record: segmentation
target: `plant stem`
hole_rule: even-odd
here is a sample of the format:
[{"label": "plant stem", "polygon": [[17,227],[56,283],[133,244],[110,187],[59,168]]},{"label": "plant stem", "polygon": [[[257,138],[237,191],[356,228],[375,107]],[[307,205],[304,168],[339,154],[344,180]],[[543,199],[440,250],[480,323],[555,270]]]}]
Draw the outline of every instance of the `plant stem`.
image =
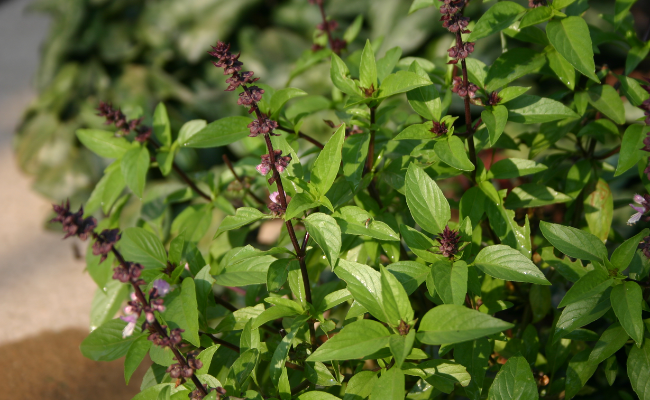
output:
[{"label": "plant stem", "polygon": [[[376,132],[375,128],[376,118],[376,106],[372,106],[374,107],[370,107],[370,140],[364,175],[371,172],[374,166],[374,148]],[[383,208],[383,204],[381,200],[380,195],[376,187],[374,176],[368,187],[368,191],[371,196],[378,204],[380,208]]]},{"label": "plant stem", "polygon": [[[199,195],[210,202],[212,202],[212,198],[207,194],[197,187],[196,185],[178,165],[174,162],[172,162],[172,167],[174,170],[181,178],[184,181]],[[159,149],[161,146],[150,137],[147,141],[155,149]]]},{"label": "plant stem", "polygon": [[594,157],[595,160],[601,160],[606,159],[620,152],[621,146],[620,148],[620,145],[608,152],[599,156]]},{"label": "plant stem", "polygon": [[[182,367],[187,368],[188,366],[186,359],[184,357],[176,347],[176,346],[170,343],[170,348],[179,363]],[[149,307],[150,305],[140,287],[132,282],[131,284],[134,289],[136,296],[141,303]],[[151,325],[161,337],[169,338],[165,328],[164,330],[156,318]],[[208,393],[196,376],[196,374],[192,374],[191,378],[197,389],[198,389],[205,397]],[[120,264],[126,266],[126,261],[119,251],[114,247],[112,249],[113,254]],[[98,240],[99,236],[93,232],[93,236],[95,240]]]},{"label": "plant stem", "polygon": [[[467,140],[469,151],[469,158],[475,167],[471,174],[471,178],[474,183],[476,182],[477,160],[476,151],[473,139],[473,135],[475,131],[472,125],[469,92],[464,98],[466,128]],[[469,83],[467,69],[465,59],[461,59],[461,64],[463,80],[463,86],[468,89]],[[462,47],[463,43],[460,31],[456,32],[457,45]]]},{"label": "plant stem", "polygon": [[329,24],[326,13],[324,8],[323,1],[317,1],[322,18],[323,28],[328,38],[328,42],[332,50],[335,54],[340,55],[340,51],[334,45],[334,40],[332,34],[330,30]]},{"label": "plant stem", "polygon": [[[298,137],[302,138],[308,141],[313,144],[320,149],[324,149],[324,145],[319,142],[315,139],[310,136],[307,135],[300,131],[298,133]],[[281,125],[279,125],[277,129],[281,130],[285,132],[294,134],[296,133],[292,130],[287,128]]]},{"label": "plant stem", "polygon": [[247,189],[244,181],[235,171],[233,166],[231,162],[226,154],[225,153],[222,157],[222,158],[224,162],[228,167],[235,178],[242,186],[246,191],[246,193],[250,195],[256,202],[262,205],[263,205],[267,204],[256,195],[248,188]]}]

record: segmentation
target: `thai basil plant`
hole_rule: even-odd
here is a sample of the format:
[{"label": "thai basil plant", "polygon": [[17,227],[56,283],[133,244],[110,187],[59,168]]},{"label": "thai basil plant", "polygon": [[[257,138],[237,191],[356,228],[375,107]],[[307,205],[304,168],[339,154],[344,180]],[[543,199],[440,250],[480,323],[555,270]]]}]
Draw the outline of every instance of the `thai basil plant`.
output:
[{"label": "thai basil plant", "polygon": [[[382,39],[368,40],[357,50],[353,44],[365,22],[359,17],[342,33],[321,0],[309,0],[323,17],[313,36],[313,47],[296,60],[293,76],[325,65],[329,97],[311,96],[299,87],[271,88],[246,65],[247,54],[222,41],[206,50],[241,112],[215,121],[191,120],[174,129],[164,102],[150,116],[103,101],[95,105],[107,128],[76,130],[78,140],[97,155],[112,160],[84,206],[75,211],[68,202],[53,207],[66,235],[88,240],[87,271],[99,287],[92,306],[92,330],[80,350],[92,360],[109,361],[124,357],[125,382],[148,356],[152,362],[134,399],[299,399],[304,400],[495,399],[650,398],[650,319],[648,314],[650,239],[649,218],[650,87],[634,71],[650,51],[649,37],[637,38],[630,13],[631,1],[616,1],[613,14],[597,16],[598,26],[586,23],[589,5],[586,0],[531,0],[526,6],[510,1],[487,3],[470,20],[467,0],[414,0],[410,13],[430,12],[433,5],[440,15],[429,22],[447,29],[446,59],[403,57],[400,46],[382,50]],[[218,166],[188,174],[179,158],[186,149],[224,148]],[[595,61],[595,55],[614,46],[627,51],[624,67],[616,70]],[[471,56],[481,44],[501,46],[499,54],[487,64]],[[327,137],[314,135],[304,121],[317,114]],[[533,75],[555,90],[550,93],[526,85]]]}]

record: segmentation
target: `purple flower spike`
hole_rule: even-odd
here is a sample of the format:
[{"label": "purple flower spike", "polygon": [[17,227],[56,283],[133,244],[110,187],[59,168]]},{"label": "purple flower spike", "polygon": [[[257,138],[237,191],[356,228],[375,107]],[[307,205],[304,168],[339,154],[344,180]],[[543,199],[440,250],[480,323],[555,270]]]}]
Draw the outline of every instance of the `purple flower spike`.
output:
[{"label": "purple flower spike", "polygon": [[639,205],[631,204],[629,205],[637,212],[631,216],[627,222],[628,225],[632,225],[638,222],[644,214],[650,211],[650,195],[643,195],[635,194],[633,198],[634,202]]},{"label": "purple flower spike", "polygon": [[132,335],[136,326],[137,319],[137,315],[133,314],[135,315],[131,315],[119,317],[124,321],[128,323],[127,324],[123,330],[123,335],[122,333],[123,339]]},{"label": "purple flower spike", "polygon": [[170,285],[166,281],[161,279],[158,279],[154,281],[153,286],[157,293],[160,297],[164,297],[170,290]]}]

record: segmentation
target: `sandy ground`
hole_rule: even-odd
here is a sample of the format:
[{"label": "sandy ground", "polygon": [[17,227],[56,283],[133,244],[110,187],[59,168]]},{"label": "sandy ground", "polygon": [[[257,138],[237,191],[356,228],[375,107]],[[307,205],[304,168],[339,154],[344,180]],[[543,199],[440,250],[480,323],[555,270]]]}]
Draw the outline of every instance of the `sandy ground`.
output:
[{"label": "sandy ground", "polygon": [[74,399],[130,399],[138,390],[144,371],[139,371],[128,388],[124,384],[122,362],[98,363],[82,358],[78,346],[88,332],[90,306],[96,285],[84,271],[84,262],[74,258],[70,239],[63,242],[60,235],[43,231],[43,223],[51,207],[48,202],[30,190],[31,181],[18,170],[11,150],[11,138],[22,111],[34,95],[30,83],[38,64],[38,48],[48,29],[48,20],[40,15],[23,13],[29,0],[14,0],[0,3],[0,115],[0,181],[3,189],[0,198],[0,368],[6,385],[0,392],[0,400],[40,399],[45,400]]}]

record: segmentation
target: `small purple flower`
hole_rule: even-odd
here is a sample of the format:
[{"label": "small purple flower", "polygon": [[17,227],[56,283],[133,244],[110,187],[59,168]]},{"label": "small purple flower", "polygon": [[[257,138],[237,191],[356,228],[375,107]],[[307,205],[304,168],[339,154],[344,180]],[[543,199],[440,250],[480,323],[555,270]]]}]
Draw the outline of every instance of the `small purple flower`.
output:
[{"label": "small purple flower", "polygon": [[128,323],[127,324],[123,330],[122,336],[124,338],[128,337],[132,335],[136,326],[137,319],[137,315],[133,314],[131,315],[123,316],[119,317],[124,321]]},{"label": "small purple flower", "polygon": [[645,257],[650,259],[650,236],[645,236],[638,246],[638,249],[641,249],[643,254],[645,255]]},{"label": "small purple flower", "polygon": [[256,166],[256,170],[261,174],[265,176],[270,172],[271,168],[269,164],[262,163]]},{"label": "small purple flower", "polygon": [[[284,214],[286,210],[287,209],[281,205],[280,199],[279,192],[277,191],[270,194],[269,198],[272,202],[268,204],[268,207],[271,212],[277,216]],[[286,198],[286,193],[285,196]],[[288,198],[287,201],[288,203]]]},{"label": "small purple flower", "polygon": [[634,202],[639,205],[629,204],[637,213],[633,214],[627,222],[628,225],[633,225],[639,221],[644,214],[650,211],[650,195],[646,194],[644,197],[638,194],[635,194],[633,198]]},{"label": "small purple flower", "polygon": [[163,297],[167,294],[168,294],[170,290],[170,286],[169,283],[162,279],[158,279],[153,282],[153,287],[156,291],[158,295],[158,296]]}]

